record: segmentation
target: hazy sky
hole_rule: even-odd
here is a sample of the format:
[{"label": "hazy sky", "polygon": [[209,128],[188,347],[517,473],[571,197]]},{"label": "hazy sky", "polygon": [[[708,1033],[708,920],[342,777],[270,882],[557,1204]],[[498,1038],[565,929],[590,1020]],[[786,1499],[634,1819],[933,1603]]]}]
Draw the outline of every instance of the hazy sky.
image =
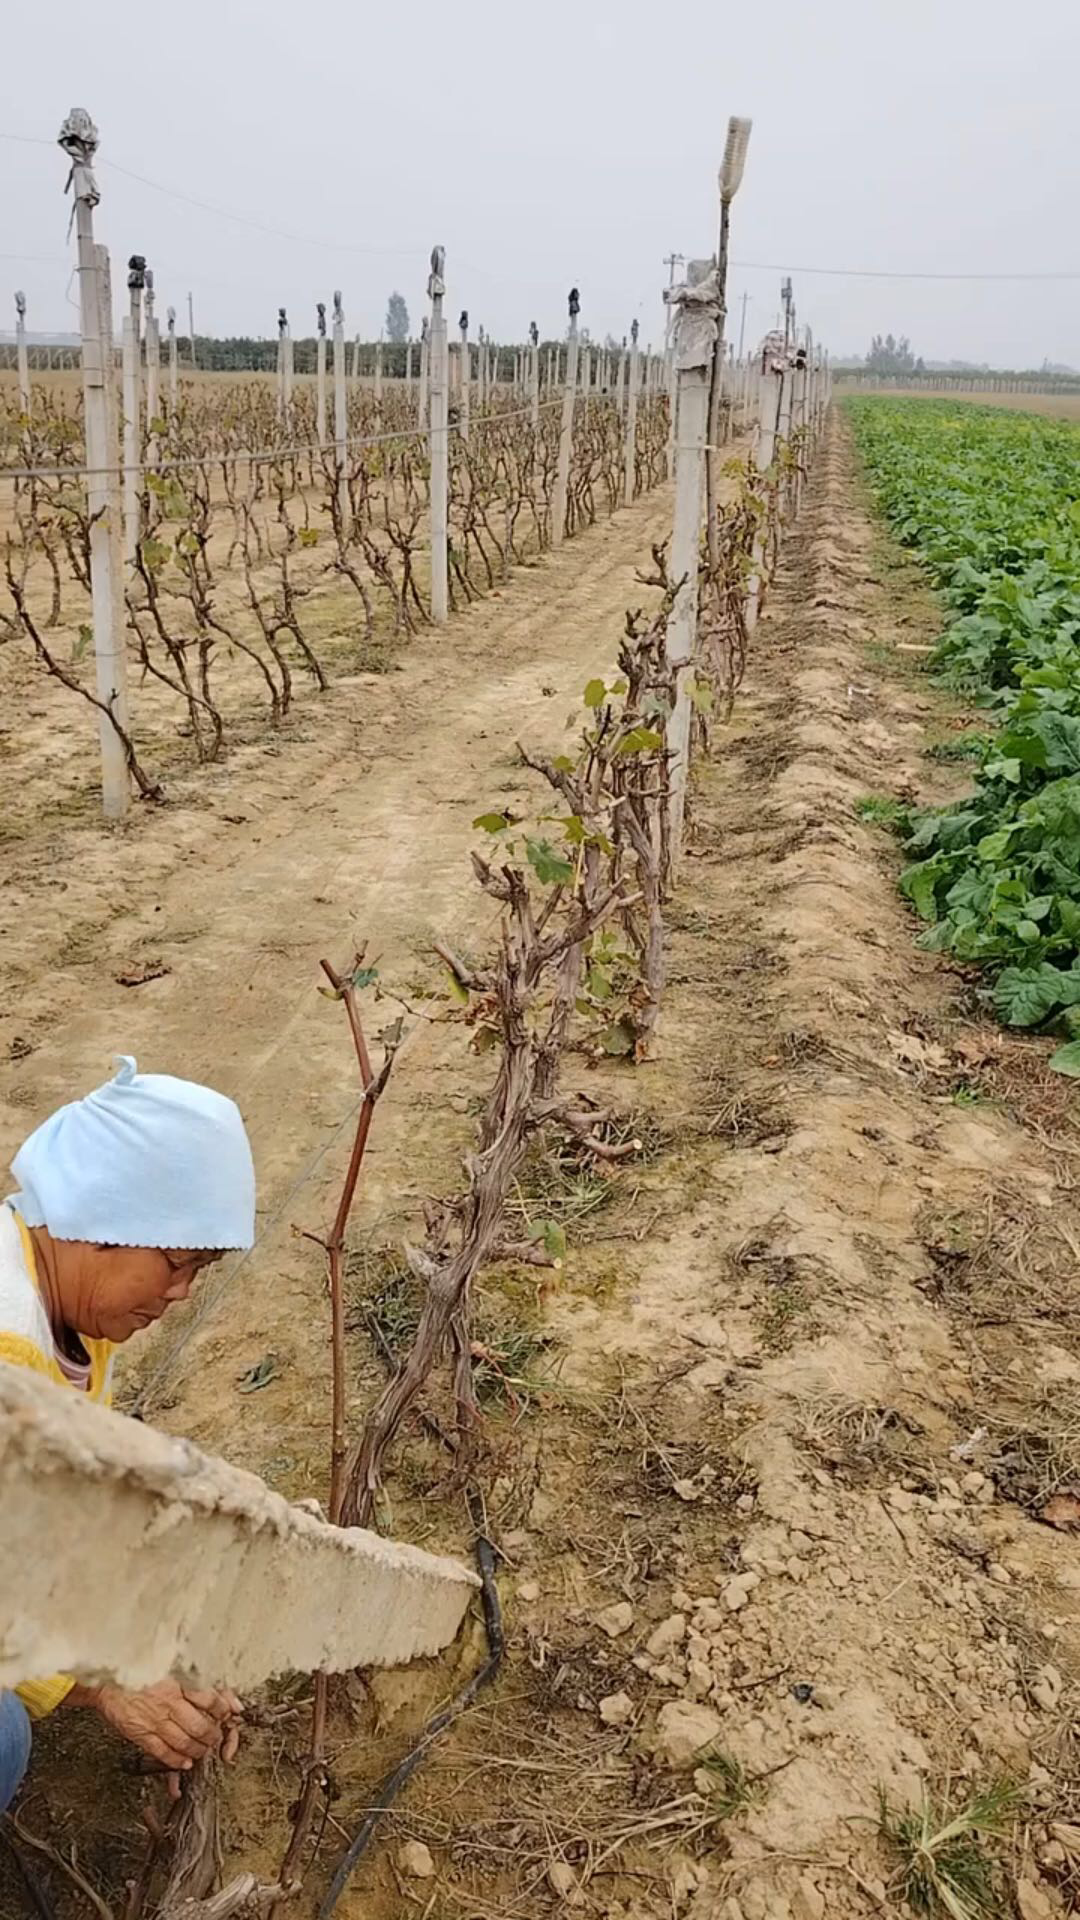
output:
[{"label": "hazy sky", "polygon": [[[782,269],[793,272],[798,312],[835,351],[864,351],[871,331],[907,332],[917,353],[1019,365],[1059,359],[1080,366],[1080,141],[1076,136],[1080,0],[817,0],[659,5],[652,1],[413,0],[403,5],[327,0],[309,8],[277,0],[192,0],[162,11],[131,0],[55,0],[41,12],[8,3],[3,23],[0,133],[51,143],[69,106],[85,105],[101,127],[99,236],[111,246],[117,286],[129,252],[144,252],[155,270],[162,319],[170,301],[184,327],[190,287],[199,331],[273,334],[277,305],[286,304],[296,336],[314,331],[314,302],[342,287],[348,332],[377,333],[391,288],[400,287],[418,326],[431,244],[445,245],[451,320],[462,305],[497,338],[520,340],[534,317],[545,336],[565,326],[565,290],[579,283],[584,326],[621,336],[637,314],[644,339],[659,340],[666,252],[708,253],[714,244],[716,169],[730,112],[754,117],[745,182],[733,209],[730,331],[737,337],[741,294],[749,292],[748,339],[772,323]],[[12,291],[26,289],[31,327],[76,328],[61,150],[0,139],[0,327],[13,325]],[[1075,273],[1073,281],[874,279],[817,275],[809,267],[919,273]]]}]

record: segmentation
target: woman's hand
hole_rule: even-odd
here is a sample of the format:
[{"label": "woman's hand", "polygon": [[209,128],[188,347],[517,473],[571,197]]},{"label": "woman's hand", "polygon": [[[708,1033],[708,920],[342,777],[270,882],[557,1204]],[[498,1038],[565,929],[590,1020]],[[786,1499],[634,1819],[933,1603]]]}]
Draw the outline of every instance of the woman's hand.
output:
[{"label": "woman's hand", "polygon": [[195,1762],[217,1751],[226,1763],[234,1759],[239,1743],[239,1719],[243,1711],[242,1703],[232,1691],[184,1689],[170,1680],[133,1692],[109,1684],[97,1689],[76,1688],[74,1703],[91,1704],[111,1726],[170,1772],[169,1789],[174,1796],[179,1793],[178,1773],[190,1770]]}]

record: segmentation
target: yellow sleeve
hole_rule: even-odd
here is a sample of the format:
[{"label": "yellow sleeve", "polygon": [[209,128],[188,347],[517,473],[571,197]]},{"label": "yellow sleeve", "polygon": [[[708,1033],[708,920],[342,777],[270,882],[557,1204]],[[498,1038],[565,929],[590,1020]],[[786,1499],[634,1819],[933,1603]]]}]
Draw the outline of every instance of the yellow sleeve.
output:
[{"label": "yellow sleeve", "polygon": [[31,1719],[36,1720],[44,1718],[62,1704],[76,1682],[71,1676],[55,1675],[46,1679],[25,1681],[16,1686],[14,1690],[22,1701]]}]

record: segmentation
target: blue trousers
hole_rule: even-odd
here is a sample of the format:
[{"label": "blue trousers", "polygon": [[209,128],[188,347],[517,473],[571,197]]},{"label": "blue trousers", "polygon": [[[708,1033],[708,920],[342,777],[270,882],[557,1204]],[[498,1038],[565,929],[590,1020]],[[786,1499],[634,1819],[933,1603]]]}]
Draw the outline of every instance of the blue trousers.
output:
[{"label": "blue trousers", "polygon": [[14,1798],[27,1769],[32,1745],[31,1724],[28,1713],[16,1694],[4,1691],[0,1696],[0,1810],[6,1810]]}]

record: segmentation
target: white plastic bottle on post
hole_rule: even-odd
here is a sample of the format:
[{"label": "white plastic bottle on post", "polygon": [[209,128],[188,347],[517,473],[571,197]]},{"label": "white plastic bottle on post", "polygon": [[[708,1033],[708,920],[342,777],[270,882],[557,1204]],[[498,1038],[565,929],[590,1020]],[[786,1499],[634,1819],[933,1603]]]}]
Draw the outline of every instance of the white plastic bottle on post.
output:
[{"label": "white plastic bottle on post", "polygon": [[[88,502],[92,617],[97,696],[126,729],[128,723],[126,665],[121,587],[115,545],[109,523],[110,498],[109,467],[115,468],[118,448],[110,442],[106,379],[113,375],[103,362],[100,260],[93,233],[93,210],[100,198],[92,166],[100,135],[86,109],[74,108],[63,123],[58,141],[71,162],[68,184],[73,194],[78,256]],[[125,815],[129,801],[129,779],[124,745],[105,714],[100,715],[103,803],[105,817],[115,819]]]}]

